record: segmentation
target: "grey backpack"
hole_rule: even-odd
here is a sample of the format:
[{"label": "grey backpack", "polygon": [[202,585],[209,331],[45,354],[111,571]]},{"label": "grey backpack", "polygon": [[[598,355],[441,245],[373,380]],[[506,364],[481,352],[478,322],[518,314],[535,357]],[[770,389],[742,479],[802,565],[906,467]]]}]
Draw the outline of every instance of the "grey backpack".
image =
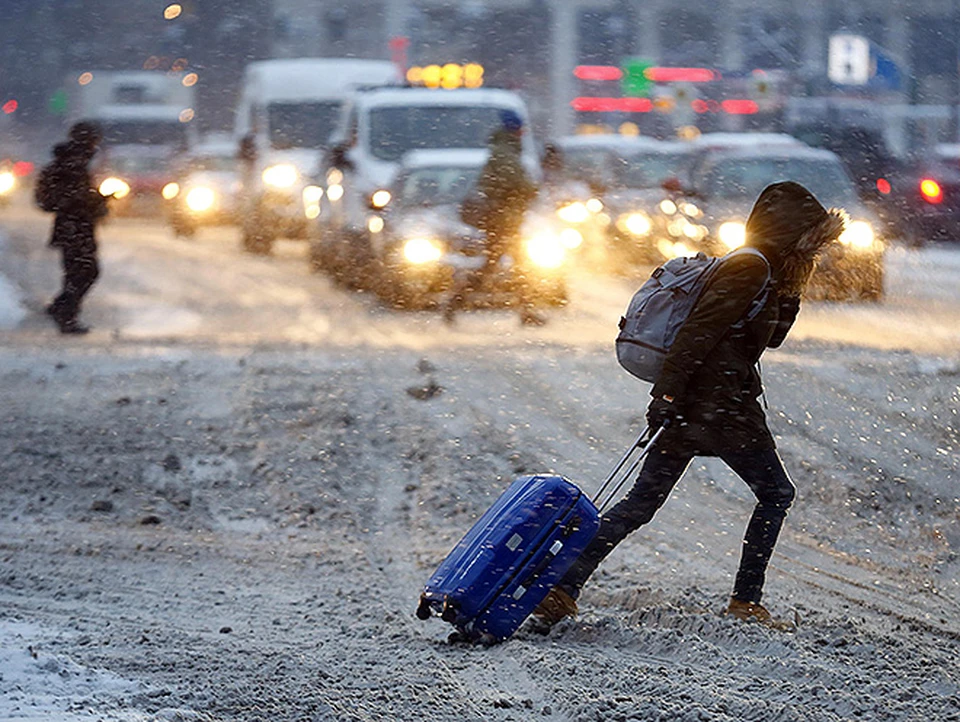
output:
[{"label": "grey backpack", "polygon": [[658,267],[633,297],[619,325],[620,332],[616,340],[618,362],[630,373],[645,381],[655,383],[662,369],[665,358],[679,331],[695,306],[707,284],[725,260],[739,254],[752,254],[764,259],[767,269],[767,279],[762,289],[753,300],[743,320],[750,320],[758,314],[766,302],[770,286],[771,272],[768,260],[757,249],[742,247],[722,257],[710,257],[703,253],[690,257],[675,258]]}]

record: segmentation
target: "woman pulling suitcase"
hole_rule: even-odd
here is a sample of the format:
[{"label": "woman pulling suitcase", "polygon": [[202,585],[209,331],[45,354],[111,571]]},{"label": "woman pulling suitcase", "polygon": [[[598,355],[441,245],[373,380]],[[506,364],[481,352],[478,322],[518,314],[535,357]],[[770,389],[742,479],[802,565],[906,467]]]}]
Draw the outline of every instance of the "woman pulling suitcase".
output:
[{"label": "woman pulling suitcase", "polygon": [[758,500],[745,533],[739,567],[726,613],[742,620],[754,620],[772,628],[789,629],[793,625],[775,618],[761,603],[765,574],[785,517],[795,497],[795,489],[780,460],[759,399],[763,390],[756,366],[765,348],[781,346],[798,313],[801,294],[814,269],[819,252],[844,230],[845,215],[840,211],[827,211],[807,189],[794,182],[780,182],[763,189],[746,223],[746,244],[760,251],[769,263],[774,290],[759,313],[740,323],[767,281],[767,263],[756,255],[744,254],[725,262],[708,284],[667,354],[661,375],[653,387],[646,418],[652,430],[667,425],[627,495],[601,518],[599,533],[534,613],[548,627],[577,612],[577,599],[585,582],[609,553],[628,535],[651,520],[695,456],[718,456],[747,483]]}]

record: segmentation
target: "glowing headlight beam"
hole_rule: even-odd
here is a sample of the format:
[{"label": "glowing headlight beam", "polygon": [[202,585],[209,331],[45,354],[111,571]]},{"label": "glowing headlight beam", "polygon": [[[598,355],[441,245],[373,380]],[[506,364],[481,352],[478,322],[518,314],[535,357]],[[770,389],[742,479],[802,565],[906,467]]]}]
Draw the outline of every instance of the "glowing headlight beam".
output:
[{"label": "glowing headlight beam", "polygon": [[14,174],[10,171],[0,172],[0,194],[4,194],[7,193],[13,189],[15,185],[15,179]]},{"label": "glowing headlight beam", "polygon": [[665,199],[660,202],[659,207],[662,212],[667,215],[672,215],[676,213],[678,209],[676,203],[669,199]]},{"label": "glowing headlight beam", "polygon": [[114,198],[121,199],[130,193],[130,187],[126,182],[119,178],[110,176],[102,181],[98,189],[99,193],[106,197],[113,196]]},{"label": "glowing headlight beam", "polygon": [[562,239],[549,233],[542,233],[529,238],[524,245],[528,257],[533,264],[543,269],[555,269],[560,267],[565,260],[566,250]]},{"label": "glowing headlight beam", "polygon": [[179,184],[175,182],[165,184],[161,191],[162,197],[166,200],[172,200],[179,194],[180,190]]},{"label": "glowing headlight beam", "polygon": [[302,192],[302,200],[306,206],[318,204],[322,198],[324,193],[323,188],[316,185],[307,185]]},{"label": "glowing headlight beam", "polygon": [[738,221],[727,221],[720,225],[718,232],[718,236],[721,242],[726,247],[731,250],[741,247],[745,244],[745,224]]},{"label": "glowing headlight beam", "polygon": [[652,226],[651,221],[647,214],[642,212],[635,212],[627,215],[623,222],[626,229],[634,236],[644,236],[650,233]]},{"label": "glowing headlight beam", "polygon": [[382,189],[373,193],[371,197],[371,204],[374,208],[381,209],[388,205],[392,197],[389,191]]},{"label": "glowing headlight beam", "polygon": [[565,223],[577,224],[585,222],[589,218],[590,212],[586,205],[578,201],[579,202],[570,203],[561,207],[557,211],[557,216]]},{"label": "glowing headlight beam", "polygon": [[583,243],[583,236],[577,229],[571,228],[565,228],[560,233],[560,240],[565,248],[572,250],[580,247]]},{"label": "glowing headlight beam", "polygon": [[850,246],[857,249],[867,249],[873,247],[875,240],[875,234],[870,224],[865,221],[854,221],[848,225],[844,232],[840,235],[839,240],[842,244]]},{"label": "glowing headlight beam", "polygon": [[299,178],[299,174],[295,166],[291,164],[277,164],[266,168],[262,173],[262,179],[265,184],[278,188],[288,188],[294,185]]},{"label": "glowing headlight beam", "polygon": [[189,209],[194,212],[204,212],[212,208],[215,202],[215,194],[213,190],[202,186],[192,188],[186,195],[185,201]]},{"label": "glowing headlight beam", "polygon": [[443,248],[440,243],[431,239],[423,238],[411,238],[406,241],[403,246],[403,255],[406,261],[415,265],[421,265],[439,261],[443,254]]}]

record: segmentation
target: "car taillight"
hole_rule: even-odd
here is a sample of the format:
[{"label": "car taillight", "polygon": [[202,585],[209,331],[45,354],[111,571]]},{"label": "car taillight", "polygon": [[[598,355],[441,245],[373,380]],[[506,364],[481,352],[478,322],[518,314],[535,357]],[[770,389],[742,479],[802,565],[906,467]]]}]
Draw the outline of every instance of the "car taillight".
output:
[{"label": "car taillight", "polygon": [[933,204],[937,204],[943,201],[943,192],[941,186],[933,179],[926,178],[920,181],[920,192],[926,202]]}]

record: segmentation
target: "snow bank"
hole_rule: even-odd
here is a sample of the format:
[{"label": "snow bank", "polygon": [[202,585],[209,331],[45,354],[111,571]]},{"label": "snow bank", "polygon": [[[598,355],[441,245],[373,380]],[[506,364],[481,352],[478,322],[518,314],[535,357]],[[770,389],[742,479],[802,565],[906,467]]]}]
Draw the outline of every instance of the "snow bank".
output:
[{"label": "snow bank", "polygon": [[[7,330],[16,327],[25,316],[26,312],[20,303],[20,295],[16,286],[0,272],[0,330]],[[0,231],[0,259],[5,254],[6,237]]]},{"label": "snow bank", "polygon": [[15,722],[40,721],[77,722],[94,719],[109,722],[136,722],[153,718],[124,708],[124,698],[144,690],[142,685],[104,671],[85,668],[64,657],[47,653],[42,649],[43,629],[20,621],[0,620],[0,722]]}]

